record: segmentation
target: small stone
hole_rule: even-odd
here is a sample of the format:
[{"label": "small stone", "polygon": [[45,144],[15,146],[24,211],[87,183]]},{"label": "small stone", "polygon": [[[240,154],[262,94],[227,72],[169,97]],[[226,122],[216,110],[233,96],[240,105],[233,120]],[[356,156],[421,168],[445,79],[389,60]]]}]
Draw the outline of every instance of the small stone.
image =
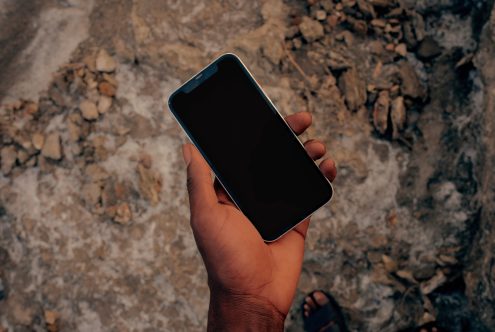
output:
[{"label": "small stone", "polygon": [[91,182],[98,182],[106,179],[110,176],[109,175],[105,169],[97,164],[89,164],[85,169],[85,173],[88,178]]},{"label": "small stone", "polygon": [[374,18],[376,17],[376,13],[373,6],[366,0],[358,0],[357,2],[358,8],[364,15],[366,17],[370,18]]},{"label": "small stone", "polygon": [[15,164],[17,158],[17,154],[16,150],[14,146],[6,146],[0,151],[1,165],[1,171],[3,175],[6,175],[10,173]]},{"label": "small stone", "polygon": [[420,59],[427,60],[431,59],[441,54],[442,50],[438,43],[430,36],[426,36],[423,40],[419,45],[417,52],[417,54]]},{"label": "small stone", "polygon": [[372,26],[376,27],[385,28],[386,24],[386,21],[383,19],[372,19],[374,20],[370,20],[372,21],[370,22]]},{"label": "small stone", "polygon": [[116,223],[123,224],[127,224],[131,221],[132,217],[132,213],[128,204],[126,203],[121,203],[114,207],[115,214],[113,218],[113,219]]},{"label": "small stone", "polygon": [[418,283],[416,279],[414,277],[411,271],[407,270],[398,270],[397,272],[396,270],[396,275],[401,278],[406,280],[414,284],[416,284]]},{"label": "small stone", "polygon": [[315,14],[316,19],[320,21],[322,21],[326,19],[327,15],[327,13],[323,10],[317,10]]},{"label": "small stone", "polygon": [[442,271],[438,270],[436,274],[429,280],[421,284],[420,287],[422,294],[427,295],[431,293],[436,289],[442,285],[447,281],[447,278]]},{"label": "small stone", "polygon": [[397,271],[398,267],[397,264],[390,256],[386,255],[382,255],[382,261],[387,272],[391,273]]},{"label": "small stone", "polygon": [[159,194],[161,190],[162,182],[159,173],[152,170],[141,163],[139,163],[137,167],[137,171],[139,176],[139,189],[142,196],[150,202],[152,206],[156,205],[159,201]]},{"label": "small stone", "polygon": [[32,115],[38,112],[39,107],[37,103],[33,102],[28,102],[25,108],[27,113],[31,115]]},{"label": "small stone", "polygon": [[395,48],[395,52],[403,57],[407,55],[407,48],[406,44],[402,43],[399,43]]},{"label": "small stone", "polygon": [[83,199],[87,202],[86,203],[92,206],[94,206],[98,204],[100,200],[101,194],[101,188],[99,184],[95,183],[90,183],[83,185],[83,186],[81,191]]},{"label": "small stone", "polygon": [[102,94],[109,97],[112,97],[116,95],[116,88],[111,84],[107,82],[102,82],[98,84],[98,91]]},{"label": "small stone", "polygon": [[101,115],[102,114],[106,113],[110,108],[112,105],[112,98],[111,98],[107,96],[100,96],[98,100],[98,107],[97,105],[98,111]]},{"label": "small stone", "polygon": [[57,133],[50,133],[45,140],[45,142],[41,151],[42,156],[43,156],[50,159],[56,160],[60,160],[62,157],[62,152],[60,140],[60,135]]},{"label": "small stone", "polygon": [[339,17],[335,15],[331,15],[327,17],[327,21],[328,25],[332,28],[335,28],[339,23]]},{"label": "small stone", "polygon": [[391,52],[394,51],[395,51],[395,45],[392,43],[388,43],[385,47],[386,50]]},{"label": "small stone", "polygon": [[346,71],[340,76],[339,81],[339,87],[344,95],[346,103],[350,111],[354,111],[358,110],[360,106],[364,105],[367,97],[365,80],[361,79],[358,74],[357,70],[355,68],[351,68]]},{"label": "small stone", "polygon": [[79,108],[81,111],[83,118],[87,120],[93,120],[97,119],[99,114],[96,106],[94,102],[87,100],[85,100],[80,103]]},{"label": "small stone", "polygon": [[51,332],[56,332],[59,330],[58,325],[58,321],[60,317],[60,314],[54,311],[46,310],[45,309],[44,314],[47,330]]},{"label": "small stone", "polygon": [[390,103],[389,91],[384,90],[380,92],[373,109],[373,123],[376,130],[381,134],[385,134],[387,127],[389,111]]},{"label": "small stone", "polygon": [[414,268],[413,274],[415,278],[416,279],[420,281],[428,280],[434,276],[436,271],[435,266],[434,264],[430,263],[424,263],[419,267],[415,269]]},{"label": "small stone", "polygon": [[17,152],[17,160],[19,163],[20,164],[24,164],[30,157],[29,153],[25,150],[21,149]]},{"label": "small stone", "polygon": [[32,143],[35,149],[39,151],[40,150],[42,149],[45,141],[45,138],[43,134],[39,133],[34,133],[32,137]]},{"label": "small stone", "polygon": [[422,99],[426,98],[426,90],[420,82],[416,72],[412,65],[407,61],[401,61],[399,64],[399,76],[401,79],[401,91],[402,95],[413,98],[417,98]]},{"label": "small stone", "polygon": [[312,42],[321,38],[324,36],[324,29],[322,25],[318,21],[314,20],[307,16],[303,16],[301,23],[299,24],[299,28],[302,34],[306,41],[311,42]]},{"label": "small stone", "polygon": [[115,71],[117,65],[115,60],[108,54],[106,50],[102,49],[98,52],[96,59],[96,69],[101,72],[111,72]]},{"label": "small stone", "polygon": [[399,96],[393,100],[391,104],[391,110],[390,112],[392,124],[392,137],[396,140],[399,136],[399,132],[403,130],[405,126],[406,120],[406,111],[404,102],[404,98],[401,96]]}]

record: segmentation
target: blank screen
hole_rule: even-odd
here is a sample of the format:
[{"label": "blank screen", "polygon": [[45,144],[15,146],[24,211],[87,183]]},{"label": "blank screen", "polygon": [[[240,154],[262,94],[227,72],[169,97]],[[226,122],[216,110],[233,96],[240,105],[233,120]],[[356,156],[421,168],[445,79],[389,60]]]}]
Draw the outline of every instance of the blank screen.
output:
[{"label": "blank screen", "polygon": [[332,194],[330,185],[310,158],[292,131],[269,102],[240,61],[234,55],[224,55],[203,72],[214,72],[192,89],[187,83],[170,98],[170,108],[189,136],[203,154],[218,178],[237,205],[258,230],[263,238],[268,241],[276,239],[328,201]]}]

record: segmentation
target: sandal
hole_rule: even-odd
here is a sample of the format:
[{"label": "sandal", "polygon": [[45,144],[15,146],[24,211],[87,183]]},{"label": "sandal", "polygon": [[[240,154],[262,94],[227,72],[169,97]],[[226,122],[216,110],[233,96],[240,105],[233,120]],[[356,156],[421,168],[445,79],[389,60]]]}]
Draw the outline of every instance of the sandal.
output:
[{"label": "sandal", "polygon": [[340,307],[331,295],[321,290],[316,290],[307,295],[301,306],[301,311],[303,316],[304,326],[304,331],[311,332],[347,332],[348,330]]}]

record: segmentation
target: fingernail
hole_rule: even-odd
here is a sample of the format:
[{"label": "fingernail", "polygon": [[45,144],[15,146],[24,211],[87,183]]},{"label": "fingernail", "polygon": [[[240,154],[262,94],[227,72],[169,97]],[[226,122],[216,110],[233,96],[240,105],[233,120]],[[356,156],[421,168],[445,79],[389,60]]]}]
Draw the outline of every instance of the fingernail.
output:
[{"label": "fingernail", "polygon": [[183,144],[182,149],[183,154],[183,158],[186,164],[186,166],[188,166],[190,162],[191,158],[191,154],[190,147],[188,144]]}]

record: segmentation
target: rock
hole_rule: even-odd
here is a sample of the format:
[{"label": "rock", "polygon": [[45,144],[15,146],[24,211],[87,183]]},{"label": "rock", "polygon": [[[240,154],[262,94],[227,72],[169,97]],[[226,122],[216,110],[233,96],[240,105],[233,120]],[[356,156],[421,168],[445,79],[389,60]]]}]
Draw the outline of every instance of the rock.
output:
[{"label": "rock", "polygon": [[91,182],[98,182],[107,179],[109,176],[105,169],[97,164],[92,163],[92,164],[87,165],[85,169],[85,174]]},{"label": "rock", "polygon": [[146,199],[154,206],[159,202],[159,194],[161,190],[162,182],[159,173],[153,171],[149,168],[145,167],[145,164],[139,163],[137,167],[137,170],[139,178],[139,189],[142,196]]},{"label": "rock", "polygon": [[94,206],[98,204],[100,200],[101,194],[101,188],[99,184],[95,183],[89,183],[84,185],[83,186],[81,192],[83,198],[85,202],[89,205]]},{"label": "rock", "polygon": [[361,79],[358,74],[356,68],[351,68],[346,71],[340,76],[339,81],[339,87],[344,95],[349,110],[353,111],[357,111],[359,107],[365,104],[367,96],[365,80]]},{"label": "rock", "polygon": [[373,6],[366,0],[358,0],[357,3],[359,11],[366,17],[369,18],[374,18],[376,17],[376,13]]},{"label": "rock", "polygon": [[24,149],[20,149],[17,153],[17,160],[19,163],[20,164],[24,164],[30,157],[29,153],[25,150]]},{"label": "rock", "polygon": [[57,133],[50,133],[46,138],[45,142],[41,151],[42,156],[54,160],[60,160],[62,157],[62,152],[60,140],[60,135]]},{"label": "rock", "polygon": [[372,21],[370,22],[372,26],[381,28],[385,28],[386,24],[386,20],[382,19],[372,19],[374,20],[370,20]]},{"label": "rock", "polygon": [[403,130],[405,126],[406,120],[406,111],[404,103],[404,99],[402,96],[398,96],[393,100],[391,104],[391,108],[390,112],[392,125],[392,137],[396,140],[399,136],[399,132]]},{"label": "rock", "polygon": [[447,281],[447,279],[443,272],[442,273],[439,269],[436,274],[429,280],[423,283],[421,283],[420,288],[422,294],[427,295],[431,293],[436,289],[442,285]]},{"label": "rock", "polygon": [[396,270],[396,275],[401,278],[410,282],[413,284],[417,284],[418,283],[416,279],[414,277],[411,271],[407,270],[398,270],[397,272]]},{"label": "rock", "polygon": [[434,276],[436,271],[435,266],[434,264],[424,262],[422,265],[413,270],[413,274],[414,278],[420,281],[428,280]]},{"label": "rock", "polygon": [[39,108],[37,103],[33,102],[28,102],[25,107],[26,113],[32,115],[38,112]]},{"label": "rock", "polygon": [[402,43],[399,43],[395,48],[395,52],[403,57],[407,55],[407,48],[406,44]]},{"label": "rock", "polygon": [[43,134],[39,133],[34,133],[32,137],[32,144],[37,151],[38,149],[38,151],[42,149],[45,141],[45,138]]},{"label": "rock", "polygon": [[96,70],[100,71],[101,72],[111,72],[115,71],[117,65],[115,60],[108,54],[106,50],[102,49],[98,52],[96,59]]},{"label": "rock", "polygon": [[17,152],[14,146],[10,145],[12,146],[7,146],[1,149],[0,153],[1,171],[3,175],[8,175],[11,171],[15,164],[17,157]]},{"label": "rock", "polygon": [[398,267],[397,264],[390,256],[386,255],[382,255],[382,261],[384,265],[386,271],[390,273],[397,271]]},{"label": "rock", "polygon": [[107,96],[100,96],[98,100],[98,107],[97,105],[98,111],[101,115],[102,114],[106,113],[110,108],[112,105],[112,98],[111,98]]},{"label": "rock", "polygon": [[347,59],[342,55],[341,54],[331,50],[328,52],[327,65],[333,70],[341,70],[346,69],[351,67],[350,61]]},{"label": "rock", "polygon": [[420,44],[417,50],[417,55],[420,59],[425,60],[429,60],[441,54],[442,50],[439,44],[430,36],[426,36]]},{"label": "rock", "polygon": [[58,327],[58,323],[60,316],[60,314],[54,311],[46,310],[44,312],[44,316],[47,329],[51,332],[56,332],[60,329]]},{"label": "rock", "polygon": [[401,80],[401,91],[402,95],[413,98],[423,99],[426,98],[426,91],[420,82],[415,70],[412,66],[408,61],[401,61],[399,64],[399,71],[398,73]]},{"label": "rock", "polygon": [[311,42],[312,42],[321,38],[324,36],[324,29],[322,25],[318,21],[314,20],[307,16],[303,16],[301,23],[299,24],[299,28],[302,34],[306,41]]},{"label": "rock", "polygon": [[96,105],[92,101],[88,100],[85,100],[80,103],[79,108],[84,119],[89,120],[93,120],[97,119],[99,114]]},{"label": "rock", "polygon": [[98,84],[98,91],[103,95],[110,97],[112,97],[116,95],[116,87],[115,87],[111,84],[107,82],[102,82]]},{"label": "rock", "polygon": [[120,224],[127,224],[131,221],[132,217],[132,213],[130,208],[128,204],[126,203],[121,203],[117,205],[111,208],[111,209],[115,210],[113,212],[113,221]]},{"label": "rock", "polygon": [[388,117],[390,105],[390,99],[388,91],[385,90],[380,92],[373,109],[373,123],[376,130],[382,135],[386,133],[388,122]]},{"label": "rock", "polygon": [[315,18],[320,21],[324,21],[326,19],[327,15],[327,13],[323,10],[317,10],[315,13]]}]

